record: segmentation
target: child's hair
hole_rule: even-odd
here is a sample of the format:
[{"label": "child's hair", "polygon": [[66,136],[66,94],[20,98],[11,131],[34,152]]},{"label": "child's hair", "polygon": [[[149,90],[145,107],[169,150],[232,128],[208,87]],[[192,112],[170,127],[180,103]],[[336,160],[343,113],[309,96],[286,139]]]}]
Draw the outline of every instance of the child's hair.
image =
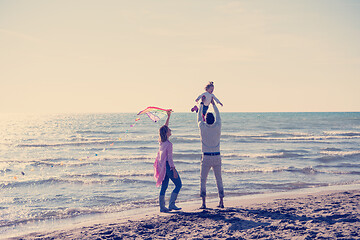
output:
[{"label": "child's hair", "polygon": [[207,90],[211,87],[214,87],[214,82],[210,81],[209,82],[205,87],[205,90]]},{"label": "child's hair", "polygon": [[159,129],[159,142],[165,142],[169,139],[168,138],[167,134],[169,129],[168,126],[164,125]]}]

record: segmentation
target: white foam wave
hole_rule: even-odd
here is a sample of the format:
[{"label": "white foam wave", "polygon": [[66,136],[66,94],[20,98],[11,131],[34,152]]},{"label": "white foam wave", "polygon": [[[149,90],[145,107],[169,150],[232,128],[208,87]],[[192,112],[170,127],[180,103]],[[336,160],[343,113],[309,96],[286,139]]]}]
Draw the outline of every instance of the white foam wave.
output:
[{"label": "white foam wave", "polygon": [[332,136],[341,136],[356,137],[360,137],[360,132],[344,131],[324,131],[324,134]]},{"label": "white foam wave", "polygon": [[235,174],[259,173],[269,173],[286,172],[290,172],[306,174],[318,174],[322,173],[329,174],[348,174],[352,175],[352,174],[356,175],[360,173],[359,171],[348,171],[328,170],[320,170],[313,167],[296,168],[292,167],[284,168],[274,168],[268,167],[270,168],[266,168],[240,169],[224,169],[223,171],[224,173]]},{"label": "white foam wave", "polygon": [[227,158],[288,158],[304,156],[301,154],[289,151],[281,151],[283,152],[273,153],[249,153],[235,154],[237,153],[222,154],[222,157]]},{"label": "white foam wave", "polygon": [[129,184],[132,183],[153,184],[153,182],[151,181],[136,179],[127,178],[127,177],[140,176],[151,176],[150,173],[146,173],[142,174],[139,174],[117,175],[107,179],[98,177],[97,178],[84,175],[84,176],[80,175],[76,177],[77,176],[71,176],[60,178],[53,177],[45,179],[39,180],[20,181],[14,182],[10,182],[0,183],[0,189],[5,188],[13,188],[26,186],[37,185],[35,186],[43,185],[64,184],[62,183],[75,184],[85,185],[94,184],[103,184],[116,182]]},{"label": "white foam wave", "polygon": [[360,151],[332,151],[326,150],[328,151],[321,151],[320,154],[321,154],[333,157],[347,157],[360,155]]},{"label": "white foam wave", "polygon": [[317,141],[337,139],[356,139],[360,138],[360,132],[343,132],[337,131],[339,132],[323,132],[323,134],[314,135],[309,133],[299,132],[274,132],[258,134],[254,134],[232,133],[227,133],[222,135],[222,139],[234,139],[237,141],[295,141]]}]

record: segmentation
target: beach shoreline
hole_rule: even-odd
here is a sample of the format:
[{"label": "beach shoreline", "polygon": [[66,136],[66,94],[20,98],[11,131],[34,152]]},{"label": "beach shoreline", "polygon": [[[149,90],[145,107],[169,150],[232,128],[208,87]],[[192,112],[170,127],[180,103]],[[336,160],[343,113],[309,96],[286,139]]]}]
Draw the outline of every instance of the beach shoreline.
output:
[{"label": "beach shoreline", "polygon": [[49,223],[32,230],[14,232],[3,235],[7,239],[95,239],[150,239],[154,238],[167,239],[184,239],[188,238],[199,239],[208,237],[215,238],[230,239],[234,236],[238,239],[250,237],[265,238],[283,238],[312,239],[317,237],[360,238],[357,234],[360,229],[360,184],[314,188],[266,194],[247,195],[239,197],[225,197],[225,209],[216,208],[217,198],[211,199],[207,202],[208,210],[199,210],[200,200],[181,202],[177,204],[183,208],[181,212],[160,213],[158,207],[140,208],[118,213],[98,216],[98,220],[81,218],[63,221],[63,224]]}]

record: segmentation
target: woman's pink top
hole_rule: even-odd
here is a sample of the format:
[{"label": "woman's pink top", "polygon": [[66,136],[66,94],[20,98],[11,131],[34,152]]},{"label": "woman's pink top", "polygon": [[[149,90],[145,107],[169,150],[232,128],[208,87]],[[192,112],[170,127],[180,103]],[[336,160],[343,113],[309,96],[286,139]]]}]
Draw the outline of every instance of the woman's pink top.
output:
[{"label": "woman's pink top", "polygon": [[161,186],[166,174],[166,162],[168,162],[170,167],[173,168],[175,167],[173,161],[173,147],[171,142],[169,141],[165,141],[167,142],[160,142],[159,146],[159,150],[154,164],[154,171],[155,169],[154,177],[156,180],[156,185],[157,187]]}]

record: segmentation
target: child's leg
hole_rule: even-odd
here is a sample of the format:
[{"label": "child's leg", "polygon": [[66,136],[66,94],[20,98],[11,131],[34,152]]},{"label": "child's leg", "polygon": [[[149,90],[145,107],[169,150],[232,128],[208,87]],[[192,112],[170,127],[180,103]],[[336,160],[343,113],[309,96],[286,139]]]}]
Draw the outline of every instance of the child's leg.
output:
[{"label": "child's leg", "polygon": [[210,106],[207,106],[203,105],[203,115],[205,116],[209,107]]},{"label": "child's leg", "polygon": [[191,110],[193,113],[195,110],[196,114],[198,111],[198,107],[195,105]]}]

